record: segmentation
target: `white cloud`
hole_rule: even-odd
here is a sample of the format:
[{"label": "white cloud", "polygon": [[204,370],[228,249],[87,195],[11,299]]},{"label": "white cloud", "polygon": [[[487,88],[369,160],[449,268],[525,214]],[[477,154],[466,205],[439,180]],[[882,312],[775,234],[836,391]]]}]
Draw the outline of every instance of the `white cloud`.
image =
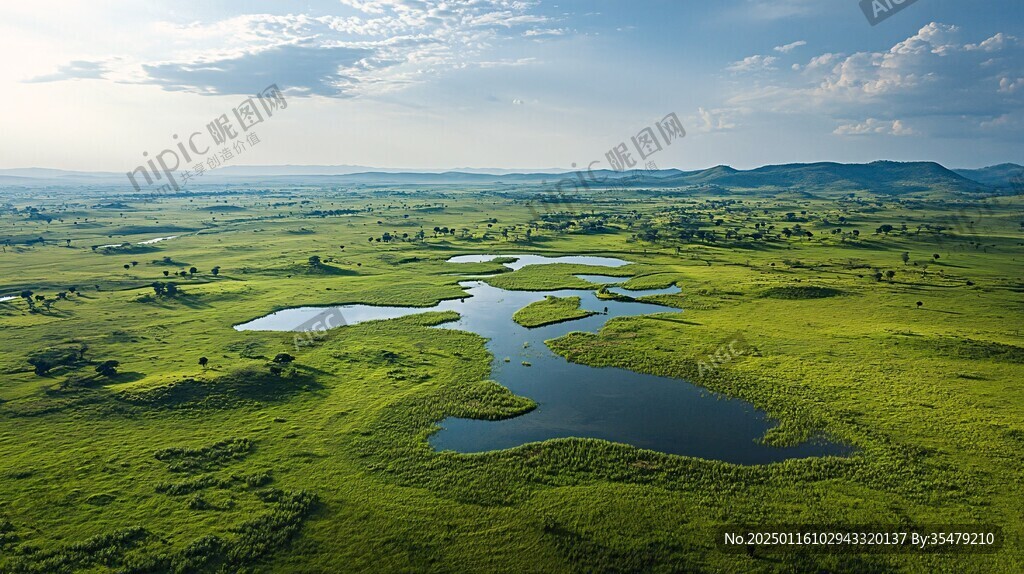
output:
[{"label": "white cloud", "polygon": [[32,83],[37,83],[61,81],[75,79],[104,79],[109,71],[107,64],[101,62],[83,61],[72,61],[65,65],[59,67],[57,71],[53,73],[35,77],[25,81]]},{"label": "white cloud", "polygon": [[687,118],[687,125],[694,125],[694,131],[701,133],[709,133],[717,131],[726,131],[737,127],[731,117],[735,114],[735,110],[714,109],[709,110],[699,106],[697,116],[692,116]]},{"label": "white cloud", "polygon": [[1018,40],[1015,36],[998,33],[997,34],[977,44],[967,44],[963,47],[967,50],[981,50],[987,52],[992,52],[1001,50],[1009,46],[1018,45]]},{"label": "white cloud", "polygon": [[1016,92],[1024,86],[1024,78],[1017,78],[1016,80],[1006,77],[1000,79],[998,92],[1011,94]]},{"label": "white cloud", "polygon": [[546,29],[530,29],[525,31],[523,35],[526,37],[549,36],[561,36],[567,34],[570,30],[567,28],[550,28]]},{"label": "white cloud", "polygon": [[977,128],[997,129],[1006,123],[995,121],[1003,115],[1021,110],[1020,91],[1024,86],[1024,48],[1010,36],[998,34],[977,43],[964,42],[959,27],[932,22],[913,35],[883,51],[847,54],[827,53],[812,57],[804,64],[777,71],[760,59],[750,58],[726,67],[730,71],[759,69],[763,72],[757,84],[744,83],[727,102],[730,106],[754,108],[767,113],[798,114],[811,113],[840,121],[845,118],[876,118],[876,122],[844,122],[835,132],[840,135],[884,132],[902,136],[908,133],[905,122],[912,118],[915,130],[961,138]]},{"label": "white cloud", "polygon": [[781,53],[786,54],[791,52],[797,48],[807,45],[807,41],[800,40],[791,43],[779,46],[774,47],[774,50]]},{"label": "white cloud", "polygon": [[733,63],[725,68],[729,71],[739,73],[774,70],[773,64],[779,59],[777,57],[764,55],[753,55]]},{"label": "white cloud", "polygon": [[870,118],[861,123],[853,123],[838,126],[833,133],[837,135],[846,136],[881,135],[907,136],[916,134],[913,130],[905,126],[903,122],[899,120],[889,121],[884,121],[873,118]]},{"label": "white cloud", "polygon": [[[385,93],[426,81],[448,70],[530,64],[531,58],[491,61],[485,57],[507,43],[525,36],[537,41],[565,34],[568,29],[536,26],[551,23],[551,18],[531,12],[537,3],[523,0],[474,0],[460,3],[443,0],[340,0],[357,11],[356,15],[334,16],[247,14],[211,22],[196,22],[185,25],[156,24],[155,31],[180,48],[165,62],[122,61],[121,77],[132,73],[135,83],[154,83],[168,90],[212,94],[249,94],[264,86],[264,75],[294,94],[345,97]],[[37,81],[104,76],[98,62],[76,62]]]}]

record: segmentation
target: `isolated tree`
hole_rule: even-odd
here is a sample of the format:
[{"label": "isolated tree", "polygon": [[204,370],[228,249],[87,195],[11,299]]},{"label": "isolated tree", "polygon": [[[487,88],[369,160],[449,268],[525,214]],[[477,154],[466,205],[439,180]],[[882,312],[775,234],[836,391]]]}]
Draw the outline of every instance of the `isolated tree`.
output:
[{"label": "isolated tree", "polygon": [[211,273],[215,276],[218,276],[220,271],[220,267],[218,266],[216,266],[211,269]]},{"label": "isolated tree", "polygon": [[115,377],[117,374],[117,367],[119,366],[119,362],[115,360],[108,360],[103,362],[95,368],[95,371],[101,375],[108,377]]},{"label": "isolated tree", "polygon": [[904,265],[907,265],[910,259],[910,255],[909,252],[904,252],[900,255]]},{"label": "isolated tree", "polygon": [[198,364],[205,369],[207,367],[208,363],[208,358],[204,356],[203,356],[199,358]]},{"label": "isolated tree", "polygon": [[290,363],[294,361],[295,357],[287,353],[279,353],[274,357],[273,362],[278,363]]},{"label": "isolated tree", "polygon": [[167,270],[165,270],[162,272],[165,277],[169,276],[169,273],[171,273]]},{"label": "isolated tree", "polygon": [[873,274],[873,276],[876,281],[876,282],[880,282],[883,277],[883,275],[881,272],[877,272]]},{"label": "isolated tree", "polygon": [[128,264],[124,264],[123,267],[126,270],[128,270],[132,267]]},{"label": "isolated tree", "polygon": [[893,225],[885,224],[880,226],[876,229],[876,233],[879,233],[887,235],[894,230]]},{"label": "isolated tree", "polygon": [[316,255],[308,257],[308,263],[310,267],[320,267],[322,262],[320,257]]},{"label": "isolated tree", "polygon": [[891,270],[887,270],[885,273],[886,278],[890,281],[892,281],[896,273],[895,271]]},{"label": "isolated tree", "polygon": [[167,283],[164,287],[165,292],[167,296],[173,297],[179,293],[177,286],[173,283]]},{"label": "isolated tree", "polygon": [[163,283],[159,282],[155,282],[151,285],[154,291],[157,296],[163,296],[166,292],[166,287]]},{"label": "isolated tree", "polygon": [[72,293],[76,293],[78,289],[78,287],[76,286],[69,286],[68,289],[68,291]]},{"label": "isolated tree", "polygon": [[932,255],[933,259],[937,261],[938,260],[940,259],[940,255],[936,253]]},{"label": "isolated tree", "polygon": [[131,266],[134,267],[138,265],[140,263],[137,261],[131,261]]},{"label": "isolated tree", "polygon": [[923,306],[923,302],[921,301],[917,301],[916,304],[917,308],[921,308]]}]

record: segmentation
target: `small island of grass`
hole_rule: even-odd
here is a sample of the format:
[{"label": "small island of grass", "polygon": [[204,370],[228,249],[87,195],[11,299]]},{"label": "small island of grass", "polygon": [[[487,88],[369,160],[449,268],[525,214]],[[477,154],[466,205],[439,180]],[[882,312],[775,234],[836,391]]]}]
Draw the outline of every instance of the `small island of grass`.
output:
[{"label": "small island of grass", "polygon": [[515,322],[527,328],[533,328],[583,318],[596,314],[596,312],[580,309],[581,298],[576,296],[560,298],[560,297],[549,296],[542,300],[531,304],[517,311],[512,317]]}]

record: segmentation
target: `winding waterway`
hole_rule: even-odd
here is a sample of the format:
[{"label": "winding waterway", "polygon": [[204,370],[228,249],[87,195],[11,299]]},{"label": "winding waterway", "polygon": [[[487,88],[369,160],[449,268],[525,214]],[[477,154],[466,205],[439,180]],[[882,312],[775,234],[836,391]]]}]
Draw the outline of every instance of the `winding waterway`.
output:
[{"label": "winding waterway", "polygon": [[[509,291],[493,287],[482,281],[462,281],[467,298],[444,301],[432,308],[390,307],[351,305],[336,307],[346,325],[433,311],[457,311],[461,319],[435,328],[467,330],[487,338],[487,348],[493,355],[491,378],[517,394],[533,399],[539,406],[527,414],[501,421],[449,418],[439,421],[440,430],[429,439],[434,448],[469,453],[509,448],[536,441],[569,437],[597,438],[668,453],[714,459],[741,464],[762,464],[793,458],[850,454],[850,447],[818,439],[784,449],[763,444],[758,440],[775,424],[748,402],[716,394],[683,380],[644,374],[617,368],[597,368],[569,362],[549,350],[544,341],[575,331],[597,332],[610,318],[653,314],[680,315],[679,310],[640,301],[599,300],[592,290]],[[582,308],[599,313],[580,319],[532,329],[519,326],[511,318],[517,309],[549,296],[580,296]],[[322,307],[302,307],[283,310],[234,327],[239,330],[299,331],[303,325],[329,310]],[[610,258],[545,258],[530,256],[531,265],[560,262],[619,267],[629,262]],[[680,292],[674,287],[637,292],[614,286],[608,290],[634,297]],[[489,261],[493,256],[458,256],[451,263]],[[597,284],[629,279],[593,275]],[[505,266],[515,269],[523,267],[522,258]]]}]

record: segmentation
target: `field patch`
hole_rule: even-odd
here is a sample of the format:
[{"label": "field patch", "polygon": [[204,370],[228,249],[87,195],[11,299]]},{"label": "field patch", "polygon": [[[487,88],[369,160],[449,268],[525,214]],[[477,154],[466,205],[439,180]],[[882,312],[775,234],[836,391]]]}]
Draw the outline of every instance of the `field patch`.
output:
[{"label": "field patch", "polygon": [[513,315],[513,320],[524,327],[531,328],[579,319],[596,314],[596,312],[580,309],[580,297],[563,297],[547,296],[544,300],[538,301],[522,308]]}]

